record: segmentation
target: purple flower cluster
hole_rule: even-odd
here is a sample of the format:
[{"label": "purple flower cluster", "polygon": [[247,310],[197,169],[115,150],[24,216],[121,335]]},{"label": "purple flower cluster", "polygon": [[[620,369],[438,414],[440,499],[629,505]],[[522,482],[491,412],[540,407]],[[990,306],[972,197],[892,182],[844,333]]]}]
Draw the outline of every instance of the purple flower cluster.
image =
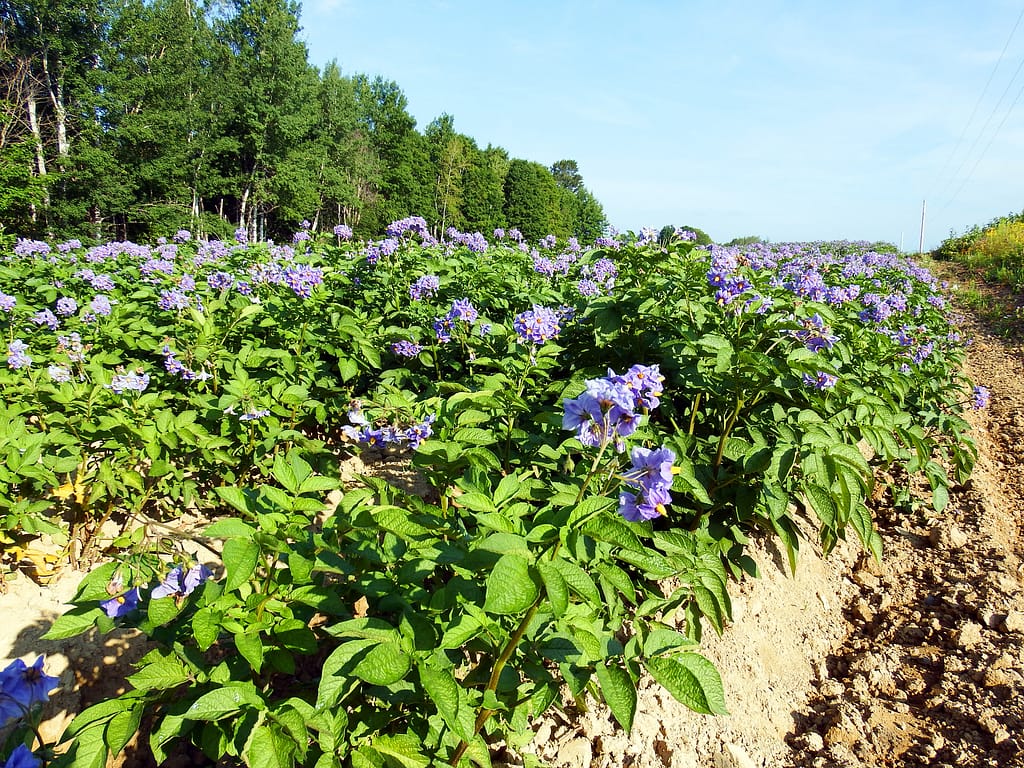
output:
[{"label": "purple flower cluster", "polygon": [[175,234],[173,238],[176,243],[184,243],[189,241],[192,239],[192,235],[190,231],[185,229],[179,229]]},{"label": "purple flower cluster", "polygon": [[435,275],[423,275],[416,280],[410,287],[410,297],[413,301],[417,301],[427,297],[435,296],[439,288],[439,278]]},{"label": "purple flower cluster", "polygon": [[350,226],[343,224],[338,224],[333,229],[333,234],[340,240],[350,240],[353,236],[353,231]]},{"label": "purple flower cluster", "polygon": [[197,372],[189,368],[176,358],[174,352],[169,345],[164,345],[161,352],[165,359],[164,366],[168,373],[177,376],[186,381],[204,381],[212,377],[208,371]]},{"label": "purple flower cluster", "polygon": [[446,234],[452,242],[466,246],[472,253],[484,253],[487,249],[489,244],[485,236],[478,232],[470,233],[463,233],[459,232],[453,228],[449,228]]},{"label": "purple flower cluster", "polygon": [[191,304],[191,299],[187,294],[176,288],[167,290],[163,290],[158,301],[158,306],[162,311],[182,310],[188,308]]},{"label": "purple flower cluster", "polygon": [[617,375],[611,370],[606,378],[587,380],[585,392],[575,399],[566,400],[564,404],[563,429],[575,430],[581,443],[593,447],[599,447],[613,440],[617,451],[625,450],[622,438],[633,433],[639,424],[640,415],[639,410],[652,410],[658,406],[664,379],[657,365],[652,366],[634,365],[624,375]]},{"label": "purple flower cluster", "polygon": [[72,377],[70,370],[66,367],[54,364],[51,364],[48,368],[48,375],[53,382],[58,384],[70,382]]},{"label": "purple flower cluster", "polygon": [[206,565],[195,565],[185,573],[181,566],[175,566],[158,586],[154,588],[151,594],[151,599],[158,599],[166,597],[174,597],[177,602],[181,602],[203,583],[213,576],[212,572]]},{"label": "purple flower cluster", "polygon": [[451,339],[451,333],[454,329],[457,320],[470,325],[478,319],[478,313],[468,298],[454,300],[448,313],[443,317],[435,319],[433,327],[440,343],[448,343]]},{"label": "purple flower cluster", "polygon": [[235,280],[233,275],[227,272],[221,271],[216,271],[207,276],[207,284],[211,290],[218,291],[230,290],[235,284]]},{"label": "purple flower cluster", "polygon": [[12,312],[16,305],[17,301],[16,297],[12,296],[0,291],[0,310],[7,312]]},{"label": "purple flower cluster", "polygon": [[71,297],[62,297],[56,301],[56,312],[58,315],[66,317],[74,314],[78,309],[77,301]]},{"label": "purple flower cluster", "polygon": [[44,309],[33,315],[29,320],[39,326],[46,325],[52,331],[56,330],[60,327],[60,322],[56,315],[49,309]]},{"label": "purple flower cluster", "polygon": [[27,355],[28,345],[20,339],[15,339],[8,345],[7,352],[7,363],[10,369],[18,369],[31,367],[32,363],[32,358]]},{"label": "purple flower cluster", "polygon": [[116,394],[123,394],[125,391],[144,392],[148,386],[150,381],[149,375],[139,370],[126,373],[115,374],[112,379],[111,384],[106,386]]},{"label": "purple flower cluster", "polygon": [[57,351],[66,354],[70,362],[83,362],[85,358],[85,354],[91,346],[87,348],[83,346],[79,332],[73,332],[66,336],[62,335],[58,337],[58,344]]},{"label": "purple flower cluster", "polygon": [[284,282],[301,298],[310,298],[314,287],[323,283],[323,269],[301,264],[294,264],[287,267],[284,271]]},{"label": "purple flower cluster", "polygon": [[418,344],[405,340],[401,340],[391,344],[391,349],[392,353],[399,357],[409,358],[409,359],[417,357],[422,351],[422,346]]},{"label": "purple flower cluster", "polygon": [[557,336],[561,330],[561,318],[555,310],[534,304],[532,309],[521,313],[515,317],[513,324],[514,329],[522,342],[537,345],[541,344]]},{"label": "purple flower cluster", "polygon": [[45,703],[48,699],[49,695],[59,684],[58,677],[47,675],[43,670],[44,656],[39,656],[33,664],[27,665],[20,659],[16,659],[0,672],[0,728],[12,720],[25,716],[37,705]]},{"label": "purple flower cluster", "polygon": [[674,474],[673,465],[676,457],[674,452],[668,448],[649,449],[636,446],[630,451],[631,468],[623,474],[623,480],[629,486],[638,490],[638,494],[624,490],[619,494],[619,512],[627,521],[636,522],[655,519],[666,514],[666,506],[672,502],[670,491]]},{"label": "purple flower cluster", "polygon": [[815,375],[807,374],[803,374],[802,379],[805,386],[811,387],[823,391],[831,388],[835,386],[837,382],[837,377],[826,372],[819,371]]},{"label": "purple flower cluster", "polygon": [[117,302],[112,302],[106,295],[98,294],[90,301],[90,310],[93,315],[98,316],[109,316],[112,312],[112,304]]},{"label": "purple flower cluster", "polygon": [[432,427],[437,415],[429,414],[420,422],[404,427],[399,427],[391,425],[379,426],[370,423],[357,402],[347,413],[351,425],[343,426],[342,431],[348,438],[372,447],[385,447],[389,446],[406,447],[415,450],[434,433]]},{"label": "purple flower cluster", "polygon": [[38,255],[45,256],[49,254],[51,250],[50,246],[45,242],[18,238],[14,249],[14,253],[19,256],[25,256]]},{"label": "purple flower cluster", "polygon": [[984,386],[978,385],[973,388],[972,399],[972,405],[973,409],[978,410],[988,407],[990,400],[990,391]]},{"label": "purple flower cluster", "polygon": [[[385,231],[388,236],[394,238],[400,238],[407,234],[414,234],[424,238],[429,238],[430,236],[428,224],[424,218],[419,216],[410,216],[408,217],[394,221],[387,227]],[[349,230],[349,236],[351,236],[351,230]],[[338,234],[336,227],[335,234]]]},{"label": "purple flower cluster", "polygon": [[830,329],[817,312],[812,317],[798,320],[801,328],[791,332],[793,336],[802,342],[809,351],[816,352],[831,349],[839,339],[831,333]]}]

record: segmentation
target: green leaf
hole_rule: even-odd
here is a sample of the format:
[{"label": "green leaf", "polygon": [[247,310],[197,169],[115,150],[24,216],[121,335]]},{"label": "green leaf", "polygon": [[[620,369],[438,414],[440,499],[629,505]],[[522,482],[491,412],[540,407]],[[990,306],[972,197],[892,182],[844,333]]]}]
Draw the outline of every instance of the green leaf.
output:
[{"label": "green leaf", "polygon": [[477,512],[495,512],[497,509],[493,500],[485,494],[475,491],[471,491],[456,497],[455,502],[457,506]]},{"label": "green leaf", "polygon": [[484,610],[491,614],[508,615],[522,613],[531,607],[539,595],[539,589],[531,576],[529,562],[524,558],[517,555],[505,554],[497,561],[486,580],[486,588]]},{"label": "green leaf", "polygon": [[627,732],[631,730],[637,707],[637,691],[633,679],[625,669],[602,661],[595,666],[595,673],[601,688],[601,692],[613,715],[619,723]]},{"label": "green leaf", "polygon": [[228,682],[196,699],[183,714],[184,718],[193,720],[216,721],[238,712],[245,708],[266,709],[266,703],[256,687],[251,682]]},{"label": "green leaf", "polygon": [[163,598],[151,599],[148,604],[147,613],[149,620],[156,626],[160,626],[170,621],[178,615],[181,610],[177,604],[174,597],[169,596]]},{"label": "green leaf", "polygon": [[371,746],[385,757],[386,762],[394,768],[426,768],[431,762],[430,758],[423,754],[421,741],[416,735],[405,733],[407,734],[385,735],[379,736],[371,741]]},{"label": "green leaf", "polygon": [[251,627],[245,632],[235,632],[234,637],[237,650],[249,663],[254,671],[258,673],[262,667],[265,651],[260,633],[258,629]]},{"label": "green leaf", "polygon": [[237,538],[231,538],[226,541],[222,553],[222,559],[226,568],[227,576],[224,586],[224,591],[228,592],[238,587],[247,581],[253,574],[260,555],[260,548],[254,541]]},{"label": "green leaf", "polygon": [[542,561],[537,564],[538,571],[544,584],[545,590],[552,607],[552,611],[557,618],[562,617],[568,609],[569,595],[568,585],[558,570],[550,562]]},{"label": "green leaf", "polygon": [[210,606],[198,610],[193,617],[192,622],[193,634],[200,650],[206,652],[218,638],[220,631],[221,612]]},{"label": "green leaf", "polygon": [[116,714],[107,724],[104,734],[105,741],[112,755],[117,756],[133,736],[138,731],[143,713],[143,707],[140,702],[139,705]]},{"label": "green leaf", "polygon": [[828,490],[817,484],[810,483],[805,485],[803,489],[813,509],[825,528],[835,528],[837,521],[837,509],[835,501]]},{"label": "green leaf", "polygon": [[603,514],[588,521],[583,528],[583,532],[595,539],[616,545],[638,552],[646,552],[647,548],[643,544],[630,524],[617,515]]},{"label": "green leaf", "polygon": [[181,660],[174,656],[162,656],[156,660],[143,666],[139,671],[126,678],[136,689],[145,690],[163,690],[175,687],[190,679],[190,673]]},{"label": "green leaf", "polygon": [[473,734],[465,732],[459,720],[460,688],[451,672],[447,669],[439,669],[432,666],[428,663],[422,663],[417,666],[420,680],[429,697],[434,703],[444,721],[456,736],[467,742]]},{"label": "green leaf", "polygon": [[241,488],[233,486],[218,486],[214,490],[220,498],[240,512],[247,514],[252,514],[254,510],[253,506],[253,502],[249,495]]},{"label": "green leaf", "polygon": [[101,607],[94,605],[84,605],[72,608],[57,618],[46,633],[41,638],[45,640],[58,640],[77,636],[91,629],[95,624],[95,620],[106,615]]},{"label": "green leaf", "polygon": [[685,653],[670,657],[659,656],[648,659],[643,663],[654,679],[677,700],[694,711],[705,714],[728,714],[725,706],[724,691],[719,673],[710,661],[696,653]]},{"label": "green leaf", "polygon": [[353,673],[359,678],[372,685],[390,685],[403,679],[410,670],[412,661],[410,656],[402,650],[398,643],[386,642],[375,646],[370,651],[353,669]]},{"label": "green leaf", "polygon": [[550,563],[556,569],[571,589],[595,607],[600,607],[603,602],[596,585],[591,577],[578,565],[556,556]]},{"label": "green leaf", "polygon": [[226,518],[210,524],[203,532],[204,536],[210,538],[242,538],[251,539],[254,535],[256,529],[247,523],[237,518]]},{"label": "green leaf", "polygon": [[471,616],[461,615],[450,624],[444,633],[440,647],[442,649],[448,650],[460,648],[483,631],[483,626],[479,620]]},{"label": "green leaf", "polygon": [[296,743],[273,727],[264,724],[256,727],[248,743],[245,756],[247,768],[292,768],[295,762]]}]

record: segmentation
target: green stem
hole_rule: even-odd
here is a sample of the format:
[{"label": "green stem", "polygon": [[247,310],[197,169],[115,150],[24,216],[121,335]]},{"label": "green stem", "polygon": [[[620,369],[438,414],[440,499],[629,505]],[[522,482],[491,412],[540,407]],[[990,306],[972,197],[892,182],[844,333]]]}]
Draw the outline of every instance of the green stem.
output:
[{"label": "green stem", "polygon": [[738,417],[743,405],[743,397],[737,396],[736,404],[731,414],[727,419],[720,437],[715,458],[714,465],[716,469],[720,466],[722,461],[725,443]]},{"label": "green stem", "polygon": [[692,436],[694,433],[696,417],[699,410],[699,407],[703,392],[698,392],[695,398],[694,398],[688,430],[688,435]]},{"label": "green stem", "polygon": [[[518,626],[509,639],[500,655],[496,661],[484,692],[490,691],[494,692],[497,687],[501,673],[523,637],[539,606],[540,595],[529,608]],[[482,709],[476,719],[471,739],[475,737],[493,714],[496,710]],[[451,766],[456,766],[468,749],[469,741],[461,740],[449,762]]]}]

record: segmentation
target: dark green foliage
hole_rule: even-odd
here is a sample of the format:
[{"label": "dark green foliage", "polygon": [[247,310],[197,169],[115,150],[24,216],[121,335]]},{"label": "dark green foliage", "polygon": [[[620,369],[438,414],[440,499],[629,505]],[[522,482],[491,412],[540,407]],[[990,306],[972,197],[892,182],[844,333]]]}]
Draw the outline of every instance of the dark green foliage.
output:
[{"label": "dark green foliage", "polygon": [[513,184],[514,202],[505,198],[509,156],[500,146],[481,150],[473,138],[455,132],[453,117],[444,114],[420,133],[399,84],[379,77],[343,75],[334,61],[319,71],[309,65],[295,0],[224,0],[211,4],[195,0],[0,0],[0,74],[0,155],[5,161],[4,193],[0,205],[7,229],[16,225],[19,235],[144,239],[187,228],[196,236],[229,236],[239,226],[252,237],[289,238],[304,218],[316,232],[345,223],[366,236],[376,235],[391,221],[410,215],[423,215],[438,236],[448,227],[483,232],[512,225],[505,212],[513,209],[533,236],[574,233],[588,238],[605,228],[603,210],[583,185],[575,161],[561,160],[549,170],[536,164],[530,190]]}]

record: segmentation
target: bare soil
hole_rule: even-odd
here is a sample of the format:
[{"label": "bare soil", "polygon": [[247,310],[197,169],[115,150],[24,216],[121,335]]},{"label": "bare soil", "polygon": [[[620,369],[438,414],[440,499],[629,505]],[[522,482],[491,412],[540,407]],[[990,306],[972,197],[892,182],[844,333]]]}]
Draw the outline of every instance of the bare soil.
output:
[{"label": "bare soil", "polygon": [[[806,541],[795,577],[769,541],[754,547],[763,578],[741,583],[735,591],[734,621],[720,638],[709,632],[702,648],[722,673],[730,715],[710,718],[687,711],[649,681],[643,681],[634,731],[626,735],[599,705],[582,712],[570,705],[540,722],[531,750],[554,768],[697,768],[836,768],[931,766],[938,768],[1024,767],[1024,569],[1020,522],[1024,509],[1024,344],[992,334],[970,317],[961,330],[971,337],[966,374],[992,391],[990,407],[968,414],[980,458],[971,479],[951,492],[949,506],[940,517],[931,511],[928,487],[915,485],[909,497],[880,494],[873,510],[886,547],[881,564],[864,555],[855,543],[844,543],[825,560]],[[47,653],[47,671],[60,676],[62,688],[52,701],[45,734],[52,739],[79,709],[120,691],[124,676],[146,649],[141,638],[128,634],[47,642],[39,639],[74,591],[81,574],[66,573],[43,588],[22,577],[0,599],[0,666],[16,656],[31,660],[40,652]],[[126,756],[124,765],[151,765],[141,749]]]}]

